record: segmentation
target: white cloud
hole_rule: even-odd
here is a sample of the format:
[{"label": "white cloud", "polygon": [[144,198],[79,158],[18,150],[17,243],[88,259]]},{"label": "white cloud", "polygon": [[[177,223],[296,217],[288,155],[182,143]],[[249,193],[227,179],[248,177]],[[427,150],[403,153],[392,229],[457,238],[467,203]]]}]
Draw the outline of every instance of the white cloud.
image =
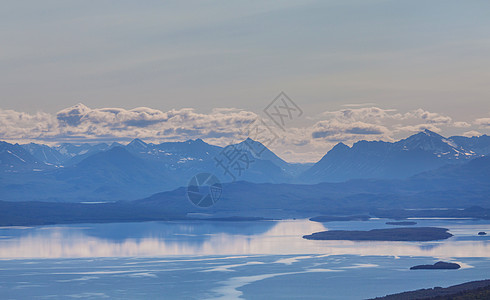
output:
[{"label": "white cloud", "polygon": [[329,119],[334,119],[347,122],[357,121],[361,121],[373,123],[383,123],[396,121],[424,123],[431,124],[457,124],[460,128],[469,123],[463,122],[452,122],[452,118],[439,113],[430,112],[419,108],[402,114],[395,109],[385,109],[377,107],[362,107],[360,108],[352,108],[335,111],[328,111],[321,114],[321,117]]},{"label": "white cloud", "polygon": [[354,122],[342,122],[335,119],[331,120],[327,120],[318,122],[312,127],[312,138],[316,139],[339,140],[354,139],[361,136],[372,136],[381,137],[386,135],[390,133],[388,129],[382,125],[374,124],[367,123],[358,121]]},{"label": "white cloud", "polygon": [[342,141],[348,143],[352,143],[360,139],[373,140],[379,140],[392,141],[397,135],[409,134],[426,129],[436,132],[442,132],[441,126],[460,127],[468,127],[472,125],[466,122],[452,122],[452,118],[439,113],[430,112],[422,109],[418,109],[403,113],[395,109],[387,109],[376,107],[360,107],[324,112],[319,116],[324,119],[315,124],[312,129],[312,137],[316,139],[324,139],[327,141]]},{"label": "white cloud", "polygon": [[430,112],[419,108],[419,109],[414,110],[403,115],[403,119],[419,119],[427,123],[436,124],[449,124],[453,121],[451,117],[442,115],[442,114]]},{"label": "white cloud", "polygon": [[92,109],[82,104],[78,104],[72,107],[62,110],[54,116],[46,113],[29,114],[10,110],[0,110],[0,134],[3,139],[28,140],[81,140],[85,139],[90,140],[125,140],[137,137],[153,140],[181,140],[199,137],[203,138],[218,139],[224,137],[231,137],[239,133],[240,128],[254,120],[258,116],[251,112],[235,109],[216,109],[208,114],[200,114],[189,108],[164,112],[157,110],[143,107],[127,110],[120,108],[110,108]]},{"label": "white cloud", "polygon": [[478,125],[482,127],[490,127],[490,118],[478,118],[480,119],[476,119],[474,123],[477,125]]},{"label": "white cloud", "polygon": [[404,126],[398,125],[396,127],[396,131],[401,132],[405,132],[414,133],[422,131],[427,129],[434,132],[439,133],[443,130],[433,124],[418,124],[416,125],[408,125]]},{"label": "white cloud", "polygon": [[0,109],[0,138],[7,139],[11,138],[16,139],[47,138],[56,133],[58,124],[55,118],[51,115],[46,113],[40,112],[32,114],[10,110],[4,110]]},{"label": "white cloud", "polygon": [[480,136],[483,135],[483,134],[475,130],[471,130],[473,131],[468,131],[463,133],[463,136],[468,137]]},{"label": "white cloud", "polygon": [[459,121],[461,122],[455,122],[454,121],[453,126],[459,128],[464,128],[471,127],[471,124],[467,122],[463,122]]},{"label": "white cloud", "polygon": [[[463,128],[469,128],[473,126],[471,123],[462,121],[455,122],[451,117],[440,113],[432,112],[422,109],[417,109],[406,112],[401,112],[395,109],[388,109],[377,107],[362,107],[350,106],[347,108],[335,111],[327,111],[318,115],[316,119],[321,119],[314,124],[306,129],[307,134],[311,137],[309,142],[305,144],[309,151],[317,148],[319,152],[323,149],[332,147],[335,143],[342,142],[348,144],[352,144],[360,140],[374,140],[393,141],[427,129],[441,134],[447,131],[455,132]],[[481,119],[480,124],[486,124]]]},{"label": "white cloud", "polygon": [[235,109],[215,109],[209,114],[200,114],[189,108],[164,112],[158,110],[142,107],[129,110],[118,108],[91,109],[81,104],[61,111],[57,115],[60,127],[60,132],[65,134],[76,134],[89,136],[102,137],[112,136],[116,138],[134,137],[154,139],[179,140],[198,137],[203,138],[216,138],[236,135],[240,128],[252,121],[257,117],[254,113]]},{"label": "white cloud", "polygon": [[[130,110],[119,108],[89,108],[82,103],[59,111],[56,115],[40,112],[34,114],[0,109],[0,139],[10,141],[27,142],[35,140],[47,143],[73,141],[127,141],[137,137],[152,142],[174,141],[201,138],[212,144],[223,146],[244,139],[244,128],[259,116],[252,112],[234,108],[215,108],[209,113],[199,113],[191,108],[186,108],[162,111],[145,107],[134,108]],[[450,130],[455,131],[466,128],[465,136],[482,135],[476,128],[490,128],[490,118],[480,118],[471,123],[463,121],[454,122],[452,118],[442,114],[419,109],[406,112],[376,107],[352,107],[335,111],[327,111],[318,115],[315,123],[311,122],[302,127],[289,127],[285,132],[279,129],[275,131],[279,137],[275,144],[269,145],[273,151],[288,161],[316,161],[338,142],[352,144],[359,140],[376,140],[393,141],[425,129],[440,133]]]},{"label": "white cloud", "polygon": [[352,103],[348,104],[344,104],[341,106],[346,107],[359,107],[372,106],[377,104],[374,103]]},{"label": "white cloud", "polygon": [[376,107],[364,107],[362,108],[354,108],[344,109],[336,111],[327,111],[321,114],[321,117],[328,119],[334,119],[345,122],[358,121],[367,121],[377,123],[381,123],[382,119],[400,117],[400,114],[397,114],[395,109],[384,109]]}]

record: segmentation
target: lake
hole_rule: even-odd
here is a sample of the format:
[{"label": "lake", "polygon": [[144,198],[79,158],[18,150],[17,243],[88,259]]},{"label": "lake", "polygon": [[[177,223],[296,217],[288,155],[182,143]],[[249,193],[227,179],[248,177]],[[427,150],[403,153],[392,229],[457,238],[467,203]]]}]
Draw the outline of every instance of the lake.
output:
[{"label": "lake", "polygon": [[[239,222],[191,221],[62,225],[0,228],[0,287],[2,298],[13,299],[93,299],[108,298],[131,299],[232,299],[236,298],[265,299],[303,298],[334,299],[362,299],[410,290],[438,286],[447,286],[473,280],[487,279],[490,272],[490,236],[477,236],[480,231],[490,232],[490,221],[460,220],[417,220],[417,226],[434,226],[448,228],[454,237],[443,241],[429,242],[382,242],[314,241],[302,239],[303,235],[325,230],[367,230],[377,228],[396,228],[385,224],[386,220],[373,219],[365,222],[338,222],[320,223],[304,220],[259,221]],[[463,267],[458,270],[408,270],[413,265],[434,263],[439,260],[457,262]]]}]

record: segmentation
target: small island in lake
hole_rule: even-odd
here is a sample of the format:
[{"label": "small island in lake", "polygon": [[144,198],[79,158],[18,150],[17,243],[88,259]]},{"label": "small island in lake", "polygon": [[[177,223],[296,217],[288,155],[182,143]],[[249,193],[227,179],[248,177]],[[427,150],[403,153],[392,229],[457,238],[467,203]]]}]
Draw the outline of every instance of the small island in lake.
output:
[{"label": "small island in lake", "polygon": [[439,261],[439,262],[436,263],[432,265],[419,265],[411,267],[410,270],[425,270],[444,269],[459,269],[460,267],[460,265],[456,263],[451,263]]},{"label": "small island in lake", "polygon": [[452,234],[448,233],[446,228],[428,227],[406,227],[402,228],[376,229],[366,231],[357,231],[335,230],[319,232],[303,236],[303,238],[310,240],[340,240],[363,241],[431,241],[447,239],[453,236]]},{"label": "small island in lake", "polygon": [[399,225],[403,226],[416,225],[417,223],[418,222],[410,221],[398,221],[394,222],[387,222],[384,224],[391,225]]}]

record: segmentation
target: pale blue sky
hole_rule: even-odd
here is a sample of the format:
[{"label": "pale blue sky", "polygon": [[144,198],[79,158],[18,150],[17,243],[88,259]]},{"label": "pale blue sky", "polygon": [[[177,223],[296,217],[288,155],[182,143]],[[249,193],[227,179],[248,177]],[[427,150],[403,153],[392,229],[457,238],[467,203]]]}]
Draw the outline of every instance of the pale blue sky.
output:
[{"label": "pale blue sky", "polygon": [[374,102],[380,106],[413,109],[421,107],[448,113],[476,114],[489,109],[490,31],[490,1],[351,1],[229,1],[2,1],[0,13],[0,83],[1,108],[33,112],[39,110],[54,112],[80,102],[92,107],[125,107],[146,106],[163,110],[174,108],[191,107],[205,111],[215,107],[235,107],[258,111],[282,89],[300,101],[307,112],[334,109],[345,103]]},{"label": "pale blue sky", "polygon": [[[284,91],[300,105],[304,112],[303,125],[308,126],[321,119],[321,112],[338,111],[350,104],[365,103],[384,109],[395,109],[404,114],[419,109],[451,117],[454,122],[469,122],[474,127],[449,126],[440,133],[448,135],[474,130],[489,134],[488,120],[473,121],[490,116],[490,1],[414,0],[396,0],[274,1],[270,0],[250,1],[103,1],[21,1],[1,1],[0,17],[0,109],[32,114],[41,111],[54,115],[59,111],[80,102],[91,108],[117,107],[127,109],[145,106],[165,112],[173,109],[192,108],[199,113],[209,113],[215,108],[238,108],[258,114],[280,91]],[[406,136],[409,132],[397,131],[398,136]],[[18,127],[15,122],[10,122],[12,128]]]}]

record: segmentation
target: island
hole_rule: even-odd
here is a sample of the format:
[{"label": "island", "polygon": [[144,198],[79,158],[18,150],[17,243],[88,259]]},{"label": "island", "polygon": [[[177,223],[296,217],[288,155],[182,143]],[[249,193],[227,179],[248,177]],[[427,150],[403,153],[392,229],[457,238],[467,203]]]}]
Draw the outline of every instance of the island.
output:
[{"label": "island", "polygon": [[416,225],[417,223],[418,222],[410,221],[398,221],[394,222],[387,222],[384,224],[391,225],[399,225],[403,226]]},{"label": "island", "polygon": [[419,265],[411,267],[410,270],[436,270],[445,269],[443,270],[452,269],[459,269],[460,267],[460,265],[456,263],[451,263],[439,261],[432,265]]},{"label": "island", "polygon": [[446,228],[428,227],[405,227],[401,228],[377,229],[366,231],[357,231],[335,230],[319,232],[303,236],[304,239],[313,240],[340,240],[363,241],[432,241],[448,239],[453,236]]}]

